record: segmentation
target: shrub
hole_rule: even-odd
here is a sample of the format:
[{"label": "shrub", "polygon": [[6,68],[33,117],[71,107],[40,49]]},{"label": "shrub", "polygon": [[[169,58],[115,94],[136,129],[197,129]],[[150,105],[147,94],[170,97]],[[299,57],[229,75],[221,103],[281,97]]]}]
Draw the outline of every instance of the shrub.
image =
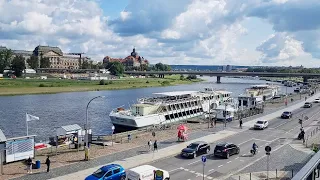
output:
[{"label": "shrub", "polygon": [[100,80],[99,85],[105,85],[106,84],[104,80]]},{"label": "shrub", "polygon": [[185,78],[183,74],[180,75],[180,80],[184,80]]},{"label": "shrub", "polygon": [[146,81],[147,85],[149,82],[150,81]]},{"label": "shrub", "polygon": [[42,83],[38,85],[40,86],[38,87],[47,87],[47,85]]},{"label": "shrub", "polygon": [[196,79],[197,79],[197,76],[195,75],[188,75],[187,79],[189,80]]},{"label": "shrub", "polygon": [[167,86],[170,85],[170,82],[168,81],[165,81],[161,82],[162,87],[163,86]]}]

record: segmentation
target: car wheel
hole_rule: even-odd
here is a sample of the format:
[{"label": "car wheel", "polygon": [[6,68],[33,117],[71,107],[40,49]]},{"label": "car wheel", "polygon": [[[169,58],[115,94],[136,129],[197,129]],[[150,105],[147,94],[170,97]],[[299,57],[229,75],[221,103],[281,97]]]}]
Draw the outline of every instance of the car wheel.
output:
[{"label": "car wheel", "polygon": [[127,178],[125,176],[121,176],[120,180],[125,180]]},{"label": "car wheel", "polygon": [[206,154],[208,154],[210,150],[208,147],[206,150]]},{"label": "car wheel", "polygon": [[170,178],[165,178],[165,180],[170,180]]},{"label": "car wheel", "polygon": [[236,153],[236,154],[240,154],[240,149],[238,149]]},{"label": "car wheel", "polygon": [[195,152],[193,155],[193,158],[196,158],[197,156]]},{"label": "car wheel", "polygon": [[226,155],[226,159],[229,159],[230,156],[228,152]]}]

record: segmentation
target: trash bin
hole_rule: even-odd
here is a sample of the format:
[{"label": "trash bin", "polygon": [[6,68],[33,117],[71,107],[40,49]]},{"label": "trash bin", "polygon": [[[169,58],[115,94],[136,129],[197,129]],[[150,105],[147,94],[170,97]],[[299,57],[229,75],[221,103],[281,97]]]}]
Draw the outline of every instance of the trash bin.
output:
[{"label": "trash bin", "polygon": [[37,160],[36,163],[35,169],[40,169],[41,164],[40,160]]}]

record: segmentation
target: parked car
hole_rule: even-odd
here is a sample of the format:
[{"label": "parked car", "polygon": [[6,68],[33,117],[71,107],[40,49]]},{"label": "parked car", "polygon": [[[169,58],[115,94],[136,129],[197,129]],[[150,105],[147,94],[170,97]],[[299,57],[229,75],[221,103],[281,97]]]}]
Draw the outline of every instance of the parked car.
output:
[{"label": "parked car", "polygon": [[191,143],[191,144],[186,147],[188,148],[184,148],[181,152],[181,156],[183,157],[194,158],[198,156],[198,155],[205,154],[209,153],[210,149],[210,145],[207,143],[202,141],[198,141],[198,142]]},{"label": "parked car", "polygon": [[136,168],[128,169],[126,172],[127,176],[127,180],[147,180],[154,179],[154,174],[156,170],[159,170],[163,172],[163,174],[162,175],[164,180],[169,180],[170,178],[169,172],[158,168],[150,165],[141,165],[143,166],[134,167]]},{"label": "parked car", "polygon": [[314,100],[314,103],[320,103],[320,99],[318,98]]},{"label": "parked car", "polygon": [[268,121],[266,120],[258,120],[254,125],[254,129],[264,129],[268,127]]},{"label": "parked car", "polygon": [[286,111],[282,113],[281,118],[285,119],[288,118],[292,118],[292,112]]},{"label": "parked car", "polygon": [[115,164],[111,164],[104,166],[99,169],[89,176],[84,179],[86,180],[125,180],[126,178],[126,174],[124,169],[121,165]]},{"label": "parked car", "polygon": [[227,159],[232,155],[241,153],[240,152],[240,147],[239,147],[236,145],[232,143],[219,143],[221,144],[217,144],[214,150],[214,156],[215,156],[223,157]]},{"label": "parked car", "polygon": [[312,107],[312,103],[308,102],[306,102],[303,107],[306,108],[311,108]]}]

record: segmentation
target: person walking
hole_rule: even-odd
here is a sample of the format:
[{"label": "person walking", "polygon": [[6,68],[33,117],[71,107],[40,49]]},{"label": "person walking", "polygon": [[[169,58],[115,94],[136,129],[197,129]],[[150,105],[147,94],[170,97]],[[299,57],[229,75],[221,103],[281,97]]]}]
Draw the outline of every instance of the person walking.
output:
[{"label": "person walking", "polygon": [[241,130],[242,128],[242,123],[243,125],[242,119],[240,119],[239,123],[240,125]]},{"label": "person walking", "polygon": [[151,151],[151,149],[152,141],[150,140],[149,139],[148,144],[149,149],[147,150]]},{"label": "person walking", "polygon": [[50,160],[48,155],[45,163],[47,166],[47,172],[49,172],[50,168],[51,161]]},{"label": "person walking", "polygon": [[154,151],[159,151],[157,150],[158,144],[157,146],[157,141],[156,139],[153,145],[154,147]]},{"label": "person walking", "polygon": [[29,157],[27,161],[27,173],[32,173],[32,159]]}]

